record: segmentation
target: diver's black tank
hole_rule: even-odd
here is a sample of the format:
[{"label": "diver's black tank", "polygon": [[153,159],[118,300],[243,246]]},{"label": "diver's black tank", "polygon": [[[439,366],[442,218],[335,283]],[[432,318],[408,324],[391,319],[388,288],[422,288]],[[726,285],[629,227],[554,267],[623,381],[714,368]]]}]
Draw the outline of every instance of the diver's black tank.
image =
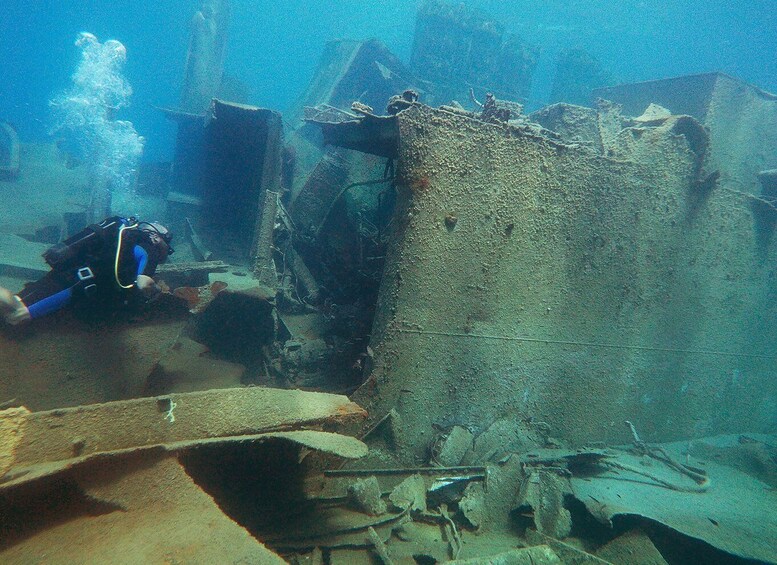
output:
[{"label": "diver's black tank", "polygon": [[132,218],[128,220],[115,215],[95,224],[91,224],[76,234],[53,246],[43,253],[43,258],[53,270],[60,271],[65,271],[84,266],[85,258],[94,257],[99,257],[104,250],[115,246],[120,228],[124,225],[134,223]]}]

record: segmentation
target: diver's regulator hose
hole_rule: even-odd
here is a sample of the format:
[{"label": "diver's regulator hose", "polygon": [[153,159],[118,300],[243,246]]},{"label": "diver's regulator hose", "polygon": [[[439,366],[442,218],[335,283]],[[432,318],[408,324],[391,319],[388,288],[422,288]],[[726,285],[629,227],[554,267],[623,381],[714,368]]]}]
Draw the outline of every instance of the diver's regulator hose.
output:
[{"label": "diver's regulator hose", "polygon": [[119,263],[122,246],[123,232],[127,229],[137,228],[139,224],[137,222],[131,225],[122,225],[119,230],[117,247],[114,266],[114,274],[116,283],[123,289],[130,289],[137,285],[134,281],[128,285],[121,284],[119,274]]}]

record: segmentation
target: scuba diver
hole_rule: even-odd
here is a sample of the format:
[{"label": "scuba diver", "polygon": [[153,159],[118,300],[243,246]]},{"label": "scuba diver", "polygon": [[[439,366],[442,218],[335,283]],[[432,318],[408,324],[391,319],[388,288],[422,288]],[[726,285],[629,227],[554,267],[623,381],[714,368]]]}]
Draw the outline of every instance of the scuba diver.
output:
[{"label": "scuba diver", "polygon": [[172,234],[161,223],[140,221],[133,217],[125,218],[114,216],[92,225],[46,251],[42,256],[52,269],[43,278],[26,284],[21,292],[15,295],[0,286],[0,313],[9,324],[15,325],[26,321],[40,318],[71,305],[88,304],[100,311],[109,311],[137,304],[139,300],[148,301],[159,293],[160,289],[152,278],[158,265],[164,262],[174,251],[171,246]]}]

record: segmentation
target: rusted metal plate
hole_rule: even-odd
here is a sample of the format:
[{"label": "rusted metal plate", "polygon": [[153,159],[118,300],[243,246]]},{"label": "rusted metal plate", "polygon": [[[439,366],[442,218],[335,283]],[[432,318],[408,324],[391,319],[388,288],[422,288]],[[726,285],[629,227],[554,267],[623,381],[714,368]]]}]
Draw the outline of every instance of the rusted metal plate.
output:
[{"label": "rusted metal plate", "polygon": [[[748,559],[777,563],[777,540],[773,534],[777,529],[777,494],[764,483],[738,470],[708,461],[704,466],[712,485],[703,492],[683,492],[666,488],[622,469],[613,470],[594,477],[571,478],[573,493],[596,518],[603,522],[610,523],[620,517],[635,516],[661,523],[685,535],[702,540],[723,551]],[[639,469],[640,457],[622,454],[618,460]],[[679,459],[686,443],[669,445],[667,450]],[[663,468],[655,466],[643,469],[653,474],[659,473]],[[678,480],[670,475],[669,480]]]},{"label": "rusted metal plate", "polygon": [[0,410],[0,479],[13,467],[15,461],[16,451],[22,439],[29,412],[26,408],[20,407],[16,407],[5,410]]},{"label": "rusted metal plate", "polygon": [[222,563],[246,563],[281,564],[285,562],[222,512],[214,500],[199,488],[173,455],[147,453],[140,456],[109,460],[73,472],[69,477],[71,487],[62,487],[60,482],[43,488],[21,489],[4,498],[6,514],[0,516],[3,543],[0,547],[0,561],[6,563],[32,563],[44,561],[53,564],[79,563],[148,564],[178,563],[197,564]]},{"label": "rusted metal plate", "polygon": [[322,122],[314,120],[307,121],[319,124],[322,130],[325,144],[329,144],[387,158],[396,158],[398,154],[399,132],[395,116],[377,116],[368,114],[359,119],[339,122]]},{"label": "rusted metal plate", "polygon": [[270,438],[281,438],[345,457],[361,456],[365,448],[357,439],[290,432],[304,428],[348,429],[357,426],[366,416],[365,411],[344,396],[291,390],[267,389],[257,387],[176,394],[34,413],[27,416],[25,432],[16,450],[15,463],[0,483],[1,490],[84,463],[90,460],[146,450],[179,450],[206,444],[236,441],[255,441]]}]

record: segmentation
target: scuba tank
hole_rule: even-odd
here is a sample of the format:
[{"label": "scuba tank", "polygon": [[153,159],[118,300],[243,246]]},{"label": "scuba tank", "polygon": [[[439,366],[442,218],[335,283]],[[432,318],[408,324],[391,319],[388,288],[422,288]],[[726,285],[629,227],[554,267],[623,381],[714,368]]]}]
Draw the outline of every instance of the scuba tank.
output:
[{"label": "scuba tank", "polygon": [[135,218],[126,219],[118,216],[114,216],[105,219],[98,223],[89,225],[81,231],[45,251],[42,256],[48,265],[57,272],[82,267],[86,257],[97,257],[103,250],[116,243],[121,227],[136,224]]}]

